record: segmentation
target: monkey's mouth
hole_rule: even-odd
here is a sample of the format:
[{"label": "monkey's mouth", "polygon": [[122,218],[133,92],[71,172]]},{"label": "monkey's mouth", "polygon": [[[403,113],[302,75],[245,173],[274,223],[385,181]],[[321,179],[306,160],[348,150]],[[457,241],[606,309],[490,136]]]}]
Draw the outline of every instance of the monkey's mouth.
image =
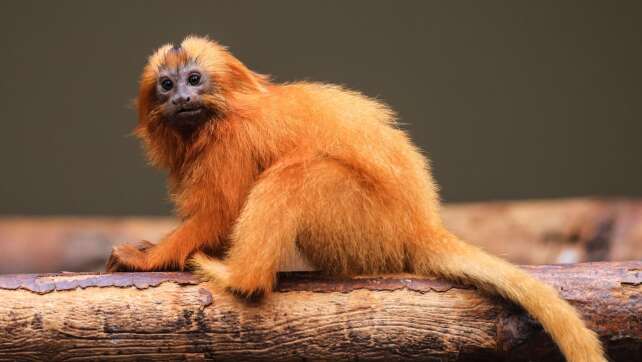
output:
[{"label": "monkey's mouth", "polygon": [[201,107],[194,107],[192,108],[179,108],[175,113],[176,116],[182,118],[189,118],[194,117],[199,115],[203,112],[203,108]]}]

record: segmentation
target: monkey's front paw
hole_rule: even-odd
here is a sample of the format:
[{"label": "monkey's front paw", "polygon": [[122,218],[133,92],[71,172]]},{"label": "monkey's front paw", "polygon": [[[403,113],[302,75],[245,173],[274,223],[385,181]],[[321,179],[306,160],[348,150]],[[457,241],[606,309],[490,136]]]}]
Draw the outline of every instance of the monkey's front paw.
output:
[{"label": "monkey's front paw", "polygon": [[145,251],[154,246],[154,244],[148,241],[143,241],[133,244],[128,243],[119,245],[113,248],[110,256],[106,264],[106,272],[118,272],[141,271],[145,271]]}]

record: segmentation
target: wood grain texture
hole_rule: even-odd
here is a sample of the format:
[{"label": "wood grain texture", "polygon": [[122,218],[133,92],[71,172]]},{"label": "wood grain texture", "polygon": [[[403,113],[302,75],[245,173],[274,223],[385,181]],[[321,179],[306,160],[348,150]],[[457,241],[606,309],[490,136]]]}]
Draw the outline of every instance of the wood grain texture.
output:
[{"label": "wood grain texture", "polygon": [[[552,342],[536,323],[515,306],[495,297],[483,295],[473,288],[444,281],[405,275],[335,279],[312,273],[290,273],[281,275],[277,291],[266,299],[249,304],[219,290],[210,291],[188,273],[150,273],[72,274],[42,275],[7,275],[0,278],[0,360],[51,361],[118,360],[356,360],[423,360],[468,361],[472,360],[549,361],[562,359]],[[524,267],[534,275],[551,284],[584,315],[589,326],[597,331],[607,347],[610,358],[616,361],[633,361],[642,359],[642,261]]]},{"label": "wood grain texture", "polygon": [[[453,232],[469,242],[479,245],[493,254],[502,256],[515,263],[528,264],[572,263],[590,261],[609,261],[642,260],[642,200],[582,198],[578,199],[536,201],[492,202],[446,205],[442,212],[446,224]],[[0,273],[75,271],[102,271],[113,244],[143,240],[157,241],[177,224],[173,218],[153,217],[96,217],[88,218],[66,217],[2,217],[0,221]],[[296,256],[292,256],[281,269],[302,269],[304,264]]]}]

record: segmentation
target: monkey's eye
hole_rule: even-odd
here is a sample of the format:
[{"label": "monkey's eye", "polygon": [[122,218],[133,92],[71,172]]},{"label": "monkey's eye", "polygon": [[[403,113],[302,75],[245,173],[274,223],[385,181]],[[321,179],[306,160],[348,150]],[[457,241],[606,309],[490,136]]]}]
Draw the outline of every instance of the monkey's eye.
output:
[{"label": "monkey's eye", "polygon": [[165,79],[161,81],[161,87],[166,91],[167,91],[171,90],[173,86],[173,82],[169,79]]},{"label": "monkey's eye", "polygon": [[197,73],[192,73],[188,78],[188,83],[193,86],[195,86],[199,84],[201,77],[201,75]]}]

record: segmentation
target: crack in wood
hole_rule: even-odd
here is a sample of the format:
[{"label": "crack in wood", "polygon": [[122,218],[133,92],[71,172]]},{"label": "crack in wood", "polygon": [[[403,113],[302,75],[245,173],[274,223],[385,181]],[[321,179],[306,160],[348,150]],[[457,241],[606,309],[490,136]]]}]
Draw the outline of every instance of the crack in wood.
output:
[{"label": "crack in wood", "polygon": [[630,268],[632,269],[628,269],[626,274],[621,281],[622,286],[623,285],[636,286],[642,285],[642,270],[637,268]]}]

